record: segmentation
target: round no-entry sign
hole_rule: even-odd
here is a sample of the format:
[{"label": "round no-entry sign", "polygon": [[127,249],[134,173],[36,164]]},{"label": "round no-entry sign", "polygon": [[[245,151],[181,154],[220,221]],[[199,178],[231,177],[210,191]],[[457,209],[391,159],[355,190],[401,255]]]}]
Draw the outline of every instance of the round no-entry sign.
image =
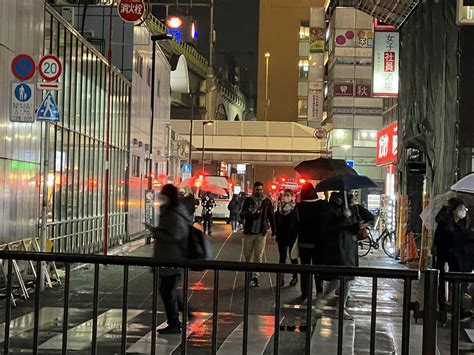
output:
[{"label": "round no-entry sign", "polygon": [[46,55],[41,58],[38,67],[39,73],[42,78],[47,81],[55,81],[61,76],[62,72],[62,65],[60,59],[54,55]]},{"label": "round no-entry sign", "polygon": [[313,133],[314,138],[318,139],[319,140],[326,138],[326,136],[327,132],[323,129],[322,128],[318,129],[315,129]]},{"label": "round no-entry sign", "polygon": [[18,79],[22,81],[28,80],[32,78],[35,72],[35,63],[32,57],[26,54],[21,54],[16,56],[13,60],[11,64],[11,69],[14,76]]},{"label": "round no-entry sign", "polygon": [[125,21],[129,22],[133,22],[137,21],[141,19],[145,12],[145,5],[143,0],[120,0],[118,4],[117,10],[120,17]]}]

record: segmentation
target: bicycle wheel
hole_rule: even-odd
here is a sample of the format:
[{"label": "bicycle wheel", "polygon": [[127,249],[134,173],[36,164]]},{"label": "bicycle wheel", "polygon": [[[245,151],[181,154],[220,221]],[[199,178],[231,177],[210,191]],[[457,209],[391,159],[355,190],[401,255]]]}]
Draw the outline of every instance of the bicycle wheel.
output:
[{"label": "bicycle wheel", "polygon": [[382,242],[382,247],[386,255],[394,259],[396,258],[397,254],[396,239],[395,234],[392,230],[392,232],[384,231],[384,234]]},{"label": "bicycle wheel", "polygon": [[369,254],[370,250],[371,252],[373,242],[370,233],[369,234],[369,238],[368,238],[364,240],[359,240],[358,243],[358,253],[359,257],[363,257]]}]

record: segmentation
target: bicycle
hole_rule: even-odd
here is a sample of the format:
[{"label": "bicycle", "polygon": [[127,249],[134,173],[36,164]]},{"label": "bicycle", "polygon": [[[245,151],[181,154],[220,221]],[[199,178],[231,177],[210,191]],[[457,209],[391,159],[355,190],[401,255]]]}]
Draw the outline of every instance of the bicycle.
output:
[{"label": "bicycle", "polygon": [[372,248],[376,250],[380,249],[380,244],[382,244],[382,248],[386,255],[394,259],[397,257],[396,238],[394,231],[389,231],[386,227],[382,232],[377,238],[372,237],[372,232],[370,228],[366,228],[368,229],[368,238],[364,240],[360,240],[358,243],[358,253],[359,257],[363,257],[369,254]]}]

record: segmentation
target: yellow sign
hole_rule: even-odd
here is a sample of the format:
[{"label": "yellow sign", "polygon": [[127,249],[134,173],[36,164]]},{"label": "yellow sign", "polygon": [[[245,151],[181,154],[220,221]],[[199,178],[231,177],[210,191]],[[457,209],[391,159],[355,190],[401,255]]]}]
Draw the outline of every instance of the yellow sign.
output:
[{"label": "yellow sign", "polygon": [[463,4],[463,0],[458,0],[458,13],[457,20],[458,24],[465,25],[474,25],[474,6],[464,6]]}]

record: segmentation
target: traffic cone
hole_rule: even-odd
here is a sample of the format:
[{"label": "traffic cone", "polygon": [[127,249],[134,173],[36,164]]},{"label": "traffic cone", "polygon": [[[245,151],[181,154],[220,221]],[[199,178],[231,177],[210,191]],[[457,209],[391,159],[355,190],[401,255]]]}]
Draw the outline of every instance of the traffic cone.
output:
[{"label": "traffic cone", "polygon": [[408,235],[407,240],[408,238],[407,253],[407,257],[408,261],[412,261],[417,260],[419,256],[415,241],[414,236],[412,232],[411,231]]}]

